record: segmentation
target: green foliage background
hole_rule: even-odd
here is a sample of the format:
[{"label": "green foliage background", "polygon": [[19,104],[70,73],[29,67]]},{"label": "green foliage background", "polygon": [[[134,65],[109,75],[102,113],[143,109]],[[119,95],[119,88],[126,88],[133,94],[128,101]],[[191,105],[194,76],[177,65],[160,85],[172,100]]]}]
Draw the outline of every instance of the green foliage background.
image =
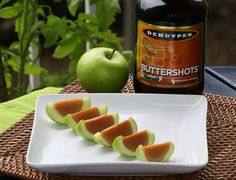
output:
[{"label": "green foliage background", "polygon": [[[9,93],[17,93],[18,96],[27,93],[27,83],[25,80],[25,75],[36,74],[41,74],[43,78],[42,82],[44,86],[63,86],[76,78],[75,73],[76,65],[79,58],[85,51],[85,43],[90,41],[91,48],[102,46],[115,48],[122,52],[121,39],[109,29],[115,20],[115,15],[121,11],[118,0],[90,0],[90,3],[96,3],[96,15],[90,15],[83,12],[78,12],[78,9],[84,4],[84,0],[66,0],[67,4],[68,10],[75,20],[68,19],[67,17],[59,17],[52,13],[50,7],[41,3],[39,4],[38,0],[18,0],[14,1],[13,5],[8,5],[11,0],[2,0],[0,3],[0,18],[7,19],[15,19],[15,30],[18,35],[18,41],[14,42],[8,47],[0,46],[2,61],[4,68],[4,73]],[[35,65],[36,61],[40,56],[41,48],[50,48],[56,46],[53,57],[59,60],[68,57],[70,61],[68,72],[61,74],[57,74],[51,75],[44,69]],[[9,70],[12,70],[18,73],[17,87],[13,87],[12,82],[12,75]],[[41,35],[45,38],[45,42],[43,45],[39,44],[37,38]],[[35,57],[30,57],[30,48],[33,48],[36,53]],[[55,5],[62,0],[54,0]]]}]

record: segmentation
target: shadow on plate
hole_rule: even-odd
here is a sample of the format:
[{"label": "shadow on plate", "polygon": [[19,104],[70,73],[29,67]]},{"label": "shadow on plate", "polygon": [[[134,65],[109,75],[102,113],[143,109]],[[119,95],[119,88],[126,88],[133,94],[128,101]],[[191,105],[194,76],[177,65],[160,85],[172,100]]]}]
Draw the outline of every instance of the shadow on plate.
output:
[{"label": "shadow on plate", "polygon": [[[94,141],[90,140],[83,139],[80,141],[80,145],[83,145],[84,147],[88,147],[96,145],[96,143]],[[80,135],[80,137],[81,137],[81,136]]]}]

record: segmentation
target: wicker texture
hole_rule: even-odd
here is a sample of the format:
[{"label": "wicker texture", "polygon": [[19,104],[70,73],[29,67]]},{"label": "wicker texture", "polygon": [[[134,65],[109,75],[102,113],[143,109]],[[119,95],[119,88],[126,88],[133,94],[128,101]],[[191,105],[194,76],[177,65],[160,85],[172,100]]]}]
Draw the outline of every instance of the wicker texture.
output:
[{"label": "wicker texture", "polygon": [[[214,95],[206,94],[209,104],[208,111],[207,126],[209,153],[209,161],[208,166],[203,169],[202,170],[192,174],[166,176],[162,177],[99,177],[99,179],[122,179],[126,180],[137,179],[159,179],[163,180],[190,179],[230,179],[228,180],[236,179],[236,99]],[[27,179],[58,179],[94,179],[94,177],[85,177],[61,175],[50,174],[41,172],[28,166],[25,161],[26,154],[31,133],[33,120],[34,116],[34,112],[32,112],[16,124],[0,135],[0,174]],[[76,81],[65,87],[61,93],[72,93],[85,92],[80,86],[78,82]],[[132,80],[131,78],[123,90],[122,93],[133,93]]]}]

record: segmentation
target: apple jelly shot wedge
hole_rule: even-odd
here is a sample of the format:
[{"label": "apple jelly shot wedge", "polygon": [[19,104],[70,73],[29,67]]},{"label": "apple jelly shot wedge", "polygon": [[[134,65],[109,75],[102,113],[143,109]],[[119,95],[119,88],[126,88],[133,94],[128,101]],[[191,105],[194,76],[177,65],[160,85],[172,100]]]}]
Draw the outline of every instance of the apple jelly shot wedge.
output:
[{"label": "apple jelly shot wedge", "polygon": [[93,140],[93,135],[98,132],[100,132],[103,130],[116,124],[119,122],[119,117],[118,113],[110,115],[105,115],[101,116],[86,120],[81,120],[78,124],[76,128],[76,134],[80,135],[87,139],[92,140]]},{"label": "apple jelly shot wedge", "polygon": [[154,143],[155,139],[155,135],[152,133],[146,130],[135,134],[127,136],[124,137],[120,136],[115,139],[113,143],[113,149],[117,152],[124,156],[135,156],[135,152],[136,148],[140,145],[147,146],[147,145],[151,145]]},{"label": "apple jelly shot wedge", "polygon": [[169,160],[174,151],[174,143],[170,142],[165,142],[165,143],[148,146],[145,146],[139,145],[135,152],[136,158],[142,161],[159,162],[164,162]]},{"label": "apple jelly shot wedge", "polygon": [[49,117],[54,121],[61,124],[65,124],[64,119],[64,118],[66,115],[71,113],[71,114],[76,112],[90,108],[91,104],[91,102],[90,98],[86,97],[84,98],[80,98],[68,100],[58,102],[54,103],[50,103],[46,105],[46,112]]},{"label": "apple jelly shot wedge", "polygon": [[73,114],[69,114],[66,116],[65,116],[64,120],[67,126],[72,128],[75,131],[78,124],[80,120],[85,120],[97,117],[102,115],[107,114],[107,105],[103,105],[99,107],[94,107],[81,111],[77,112]]},{"label": "apple jelly shot wedge", "polygon": [[137,126],[135,121],[131,117],[127,120],[123,121],[118,124],[112,126],[100,132],[97,132],[93,137],[94,141],[105,146],[112,146],[112,144],[115,138],[119,136],[127,136],[133,134],[137,132]]}]

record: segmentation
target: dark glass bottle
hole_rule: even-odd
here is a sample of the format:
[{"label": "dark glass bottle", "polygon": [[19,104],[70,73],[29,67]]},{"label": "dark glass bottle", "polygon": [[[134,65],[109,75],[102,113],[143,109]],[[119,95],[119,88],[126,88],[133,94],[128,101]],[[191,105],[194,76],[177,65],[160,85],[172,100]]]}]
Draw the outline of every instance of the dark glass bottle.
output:
[{"label": "dark glass bottle", "polygon": [[186,94],[200,94],[203,92],[204,84],[205,49],[206,20],[207,14],[207,6],[204,0],[139,0],[136,2],[137,42],[136,57],[134,75],[134,84],[135,92],[140,93],[163,93]]}]

